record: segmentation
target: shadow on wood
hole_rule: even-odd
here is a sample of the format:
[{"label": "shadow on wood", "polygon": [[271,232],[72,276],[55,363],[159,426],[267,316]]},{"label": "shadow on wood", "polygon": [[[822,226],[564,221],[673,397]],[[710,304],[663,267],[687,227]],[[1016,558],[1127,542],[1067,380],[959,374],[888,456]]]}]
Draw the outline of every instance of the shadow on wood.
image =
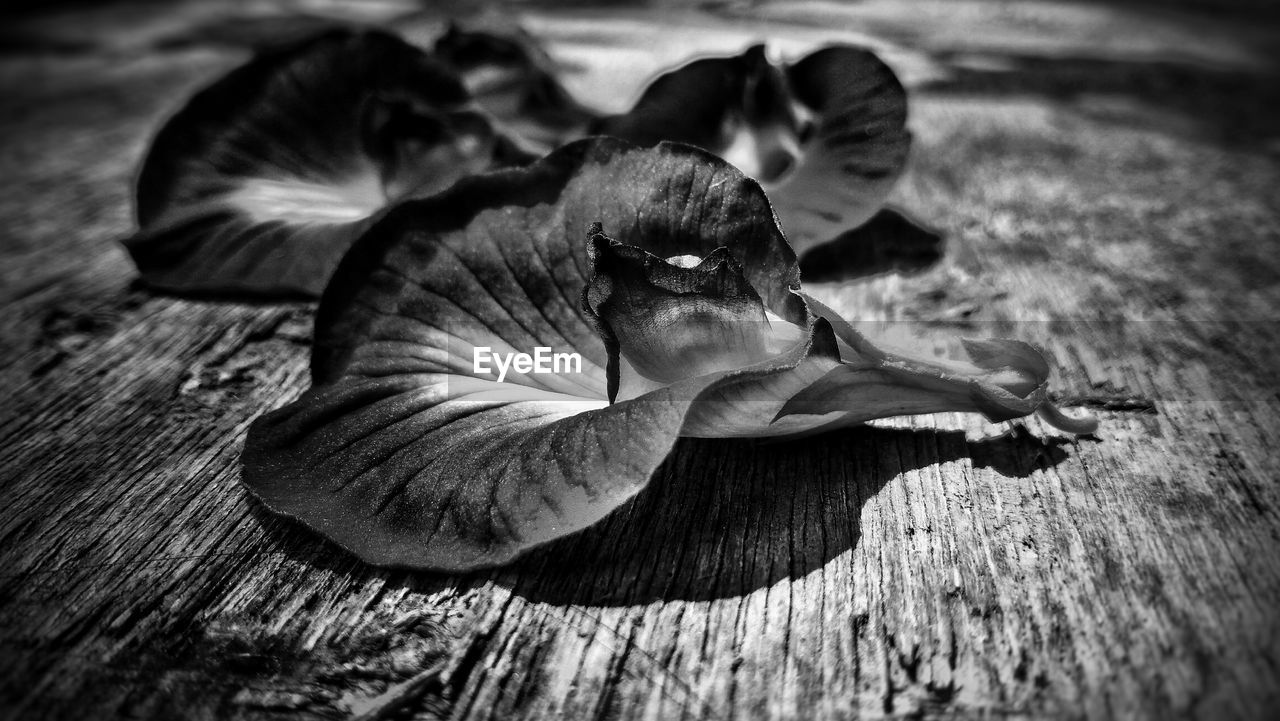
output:
[{"label": "shadow on wood", "polygon": [[645,491],[598,526],[536,551],[496,580],[529,600],[559,604],[592,605],[629,605],[676,600],[698,601],[741,596],[788,579],[800,579],[853,548],[859,542],[862,506],[901,473],[972,456],[976,464],[1018,477],[1063,460],[1067,455],[1052,442],[1040,442],[1024,430],[970,443],[960,431],[907,430],[863,427],[790,442],[683,440]]},{"label": "shadow on wood", "polygon": [[856,279],[890,272],[913,273],[924,271],[940,261],[944,253],[945,243],[942,235],[916,222],[902,212],[886,208],[881,210],[866,223],[808,251],[800,259],[802,277],[805,282],[835,282]]},{"label": "shadow on wood", "polygon": [[741,596],[787,579],[801,578],[854,547],[860,538],[861,507],[901,473],[969,457],[975,465],[1018,479],[1066,460],[1065,439],[1040,439],[1019,425],[999,436],[971,441],[960,431],[912,430],[863,427],[787,442],[683,439],[646,489],[595,527],[540,548],[506,569],[457,577],[418,572],[392,572],[360,564],[352,556],[296,523],[277,518],[255,501],[252,512],[277,547],[300,561],[357,579],[377,574],[388,575],[388,586],[403,585],[424,593],[448,586],[467,587],[489,578],[531,601],[575,605],[636,605],[658,600],[705,600]]}]

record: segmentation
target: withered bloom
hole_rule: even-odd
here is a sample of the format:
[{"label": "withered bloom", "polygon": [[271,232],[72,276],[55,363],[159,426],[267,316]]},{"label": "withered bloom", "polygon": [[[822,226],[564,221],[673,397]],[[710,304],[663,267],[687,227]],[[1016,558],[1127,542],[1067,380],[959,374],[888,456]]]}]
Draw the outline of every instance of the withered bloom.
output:
[{"label": "withered bloom", "polygon": [[[465,179],[439,196],[405,203],[380,220],[341,263],[320,304],[312,366],[313,387],[298,400],[255,421],[246,443],[244,482],[271,509],[299,518],[370,563],[458,571],[504,563],[531,547],[587,527],[639,492],[680,436],[739,437],[789,435],[895,415],[944,411],[977,411],[999,421],[1050,408],[1043,393],[1049,368],[1034,348],[1011,340],[969,343],[971,362],[942,364],[890,354],[872,345],[829,310],[801,295],[796,259],[759,184],[708,152],[670,143],[643,150],[612,138],[571,143],[529,167]],[[477,348],[575,351],[584,359],[578,372],[540,374],[520,369],[502,379],[470,362]],[[1067,419],[1052,409],[1046,419],[1074,432],[1089,432],[1092,422]]]},{"label": "withered bloom", "polygon": [[907,93],[891,69],[867,48],[845,45],[825,47],[791,64],[771,62],[763,45],[754,46],[737,56],[699,58],[653,80],[629,112],[599,120],[593,130],[647,146],[663,140],[693,144],[717,154],[763,184],[792,246],[799,253],[868,222],[881,208],[905,166],[912,139],[907,128]]},{"label": "withered bloom", "polygon": [[147,284],[169,292],[263,297],[318,296],[342,255],[388,206],[398,200],[433,194],[465,175],[495,167],[527,162],[532,157],[495,130],[488,116],[474,104],[453,68],[390,34],[374,31],[335,30],[288,46],[265,51],[194,96],[157,134],[136,183],[139,232],[124,242]]},{"label": "withered bloom", "polygon": [[485,109],[509,136],[540,155],[569,140],[583,137],[588,123],[597,115],[578,102],[559,81],[557,64],[535,39],[509,16],[493,12],[465,21],[452,21],[444,33],[434,41],[433,51],[435,55],[455,68],[477,104]]}]

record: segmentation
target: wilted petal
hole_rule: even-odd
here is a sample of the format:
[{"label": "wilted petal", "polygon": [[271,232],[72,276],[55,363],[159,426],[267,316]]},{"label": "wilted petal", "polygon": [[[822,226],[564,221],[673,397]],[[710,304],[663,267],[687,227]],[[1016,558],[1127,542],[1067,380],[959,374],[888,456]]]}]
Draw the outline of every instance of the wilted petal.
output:
[{"label": "wilted petal", "polygon": [[805,144],[803,158],[791,175],[765,187],[797,252],[832,239],[844,231],[862,225],[880,210],[906,164],[912,137],[905,127],[907,116],[907,94],[891,69],[869,50],[850,46],[832,46],[809,55],[787,69],[787,75],[794,97],[814,115],[815,128]]},{"label": "wilted petal", "polygon": [[467,91],[448,67],[386,33],[338,30],[285,48],[264,52],[193,97],[158,133],[138,178],[137,209],[140,232],[125,243],[148,284],[174,292],[252,295],[317,295],[344,252],[380,211],[392,200],[437,192],[462,176],[491,166],[528,161],[470,105]]},{"label": "wilted petal", "polygon": [[833,46],[818,51],[787,67],[770,63],[762,46],[751,47],[740,56],[698,59],[655,80],[629,113],[602,119],[595,130],[643,144],[671,140],[693,144],[713,151],[763,183],[793,246],[800,252],[858,226],[879,211],[906,163],[911,137],[905,126],[907,114],[906,93],[891,70],[869,50],[851,46]]},{"label": "wilted petal", "polygon": [[760,182],[776,180],[795,163],[803,130],[802,119],[782,69],[769,62],[763,45],[754,46],[739,56],[700,58],[662,76],[649,85],[629,112],[599,120],[595,131],[647,145],[667,140],[697,145],[721,156]]},{"label": "wilted petal", "polygon": [[909,274],[924,271],[942,259],[945,248],[945,240],[939,232],[932,230],[898,210],[885,208],[857,228],[844,232],[831,241],[814,247],[801,257],[802,274],[807,283],[840,281],[890,272]]},{"label": "wilted petal", "polygon": [[[470,178],[435,197],[401,204],[379,221],[344,260],[320,303],[312,367],[315,386],[297,401],[254,422],[246,444],[244,481],[270,508],[299,518],[371,563],[460,570],[499,563],[532,546],[590,525],[642,488],[677,438],[690,403],[719,377],[702,375],[611,406],[606,398],[606,351],[580,298],[592,275],[584,235],[591,222],[602,221],[625,243],[663,256],[708,255],[725,246],[754,264],[749,272],[762,302],[784,313],[805,313],[802,300],[789,288],[796,276],[794,258],[774,223],[759,185],[703,151],[675,145],[642,151],[610,138],[572,143],[526,169]],[[471,349],[479,346],[529,351],[538,346],[582,354],[581,374],[512,374],[502,383],[472,366]],[[784,372],[788,359],[772,361],[774,372]],[[771,372],[763,367],[724,376]]]},{"label": "wilted petal", "polygon": [[[927,408],[1007,414],[1034,410],[1047,370],[1034,350],[1020,344],[980,343],[970,348],[984,394],[975,398],[970,380],[873,347],[823,307],[814,316],[798,291],[795,262],[758,184],[703,150],[669,143],[642,150],[610,137],[568,144],[530,167],[465,179],[439,195],[398,205],[361,238],[338,268],[320,303],[312,361],[313,388],[296,401],[255,421],[243,455],[245,484],[273,510],[297,517],[369,562],[387,565],[462,570],[502,563],[529,548],[591,525],[643,488],[678,436],[781,436]],[[582,355],[578,371],[544,374],[522,369],[501,378],[473,362],[478,348],[528,351],[539,346]],[[643,378],[650,385],[637,396],[611,404],[619,374]],[[885,402],[899,379],[934,406]],[[765,329],[759,332],[697,326],[703,321]]]},{"label": "wilted petal", "polygon": [[583,135],[587,125],[595,116],[574,99],[556,77],[556,64],[529,33],[508,18],[491,14],[466,22],[452,22],[434,45],[435,54],[458,70],[466,86],[478,103],[501,122],[502,126],[537,150],[545,152],[571,138]]}]

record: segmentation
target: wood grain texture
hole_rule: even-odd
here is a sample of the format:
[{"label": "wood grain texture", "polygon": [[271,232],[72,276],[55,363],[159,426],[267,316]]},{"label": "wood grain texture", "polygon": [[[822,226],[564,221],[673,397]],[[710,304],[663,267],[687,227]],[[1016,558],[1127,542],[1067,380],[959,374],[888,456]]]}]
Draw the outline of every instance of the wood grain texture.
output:
[{"label": "wood grain texture", "polygon": [[[573,718],[1270,718],[1280,706],[1280,485],[1280,398],[1275,368],[1280,300],[1280,162],[1262,138],[1232,137],[1217,114],[1127,90],[1115,72],[1158,90],[1162,69],[1116,61],[1098,92],[1050,93],[1057,73],[1088,79],[1066,60],[1013,74],[1026,82],[982,85],[972,76],[913,90],[911,116],[918,147],[893,202],[947,236],[946,259],[924,273],[810,286],[819,298],[853,317],[942,338],[1007,334],[1043,343],[1055,360],[1055,390],[1066,402],[1096,406],[1104,424],[1096,438],[1068,439],[1036,421],[996,425],[957,415],[915,417],[786,443],[683,441],[642,494],[598,526],[496,572],[464,577],[376,570],[251,502],[239,484],[239,454],[248,422],[305,389],[312,307],[191,302],[141,291],[117,239],[131,230],[130,180],[152,132],[186,95],[245,56],[221,44],[155,44],[137,50],[110,44],[32,47],[0,56],[5,99],[0,288],[0,718],[466,719]],[[1271,113],[1234,94],[1223,86],[1242,112]]]}]

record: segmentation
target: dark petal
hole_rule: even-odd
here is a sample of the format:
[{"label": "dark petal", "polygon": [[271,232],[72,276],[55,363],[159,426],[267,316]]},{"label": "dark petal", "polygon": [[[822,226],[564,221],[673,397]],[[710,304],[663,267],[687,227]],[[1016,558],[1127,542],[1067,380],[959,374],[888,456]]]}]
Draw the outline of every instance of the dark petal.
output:
[{"label": "dark petal", "polygon": [[558,80],[556,63],[540,46],[537,40],[514,22],[490,15],[466,23],[452,22],[434,46],[434,53],[457,70],[478,104],[500,121],[502,127],[545,152],[573,137],[581,137],[595,115],[574,99]]},{"label": "dark petal", "polygon": [[601,120],[595,130],[643,144],[667,140],[690,143],[717,153],[763,183],[791,243],[799,252],[863,224],[880,209],[905,165],[911,140],[905,125],[907,112],[906,93],[893,72],[870,51],[852,46],[834,46],[820,50],[784,69],[769,63],[761,45],[738,56],[695,60],[654,80],[630,112]]},{"label": "dark petal", "polygon": [[843,281],[887,272],[914,273],[928,269],[940,261],[944,253],[945,241],[941,233],[911,218],[902,211],[887,208],[880,211],[868,221],[857,228],[845,232],[832,241],[815,246],[801,256],[801,271],[806,284]]},{"label": "dark petal", "polygon": [[[583,234],[594,220],[606,223],[623,242],[664,255],[707,254],[726,246],[782,313],[806,314],[801,299],[789,290],[797,269],[758,185],[702,150],[669,144],[644,151],[607,137],[576,142],[525,168],[467,178],[437,196],[401,204],[376,223],[343,260],[319,306],[312,369],[315,387],[297,401],[254,422],[244,453],[244,483],[271,508],[300,519],[372,563],[457,570],[501,563],[534,545],[588,526],[643,487],[674,441],[694,400],[717,380],[714,376],[685,381],[609,407],[606,397],[606,351],[579,299],[592,273]],[[472,353],[477,345],[528,352],[538,346],[582,354],[582,372],[546,375],[513,373],[501,384],[492,373],[476,373]],[[767,377],[799,362],[788,358],[729,373],[723,378]]]},{"label": "dark petal", "polygon": [[645,90],[632,109],[626,113],[601,119],[594,127],[595,132],[621,138],[643,145],[652,145],[665,140],[696,145],[717,154],[723,151],[726,144],[725,125],[740,109],[745,91],[747,65],[742,57],[715,57],[695,60],[656,79]]},{"label": "dark petal", "polygon": [[907,94],[891,69],[869,50],[851,46],[834,46],[817,51],[788,68],[787,76],[796,99],[813,112],[815,126],[795,171],[768,190],[790,240],[800,253],[813,245],[833,239],[842,232],[860,226],[880,210],[906,164],[911,142],[910,132],[906,130]]},{"label": "dark petal", "polygon": [[667,140],[697,145],[719,155],[761,182],[776,180],[792,168],[799,159],[801,128],[783,71],[768,61],[763,45],[756,45],[737,56],[695,60],[658,78],[647,88],[632,110],[625,114],[602,119],[597,126],[597,131],[646,145]]},{"label": "dark petal", "polygon": [[528,548],[591,525],[643,488],[674,442],[685,410],[667,397],[678,397],[681,391],[667,388],[648,400],[597,408],[553,399],[512,402],[450,399],[446,376],[397,374],[379,378],[354,379],[313,390],[288,407],[263,417],[252,426],[244,452],[245,483],[269,508],[297,518],[372,564],[460,571],[504,563]]},{"label": "dark petal", "polygon": [[[721,247],[727,248],[768,310],[793,323],[805,324],[808,312],[795,290],[799,289],[798,263],[773,220],[770,208],[758,184],[703,150],[671,143],[644,150],[613,138],[589,138],[567,145],[526,168],[466,178],[444,194],[399,205],[354,246],[326,290],[318,314],[312,380],[328,383],[345,373],[358,372],[358,359],[374,350],[365,345],[378,322],[378,313],[355,305],[362,293],[377,310],[402,308],[435,321],[474,320],[472,313],[484,311],[480,318],[521,319],[521,327],[545,327],[550,312],[566,341],[603,369],[605,353],[591,320],[580,306],[580,294],[592,275],[584,236],[593,223],[602,222],[619,241],[663,258],[685,255],[704,256]],[[532,347],[535,338],[527,333],[511,340],[520,347]],[[509,275],[527,266],[531,275],[518,281]],[[413,291],[418,284],[431,282],[432,294]],[[411,268],[413,277],[396,278]]]},{"label": "dark petal", "polygon": [[454,73],[417,49],[386,33],[339,30],[284,48],[260,54],[192,98],[158,133],[140,173],[137,189],[138,234],[125,242],[148,284],[175,292],[253,295],[317,295],[345,250],[385,206],[402,195],[435,192],[465,174],[499,163],[522,161],[468,105],[468,93]]}]

